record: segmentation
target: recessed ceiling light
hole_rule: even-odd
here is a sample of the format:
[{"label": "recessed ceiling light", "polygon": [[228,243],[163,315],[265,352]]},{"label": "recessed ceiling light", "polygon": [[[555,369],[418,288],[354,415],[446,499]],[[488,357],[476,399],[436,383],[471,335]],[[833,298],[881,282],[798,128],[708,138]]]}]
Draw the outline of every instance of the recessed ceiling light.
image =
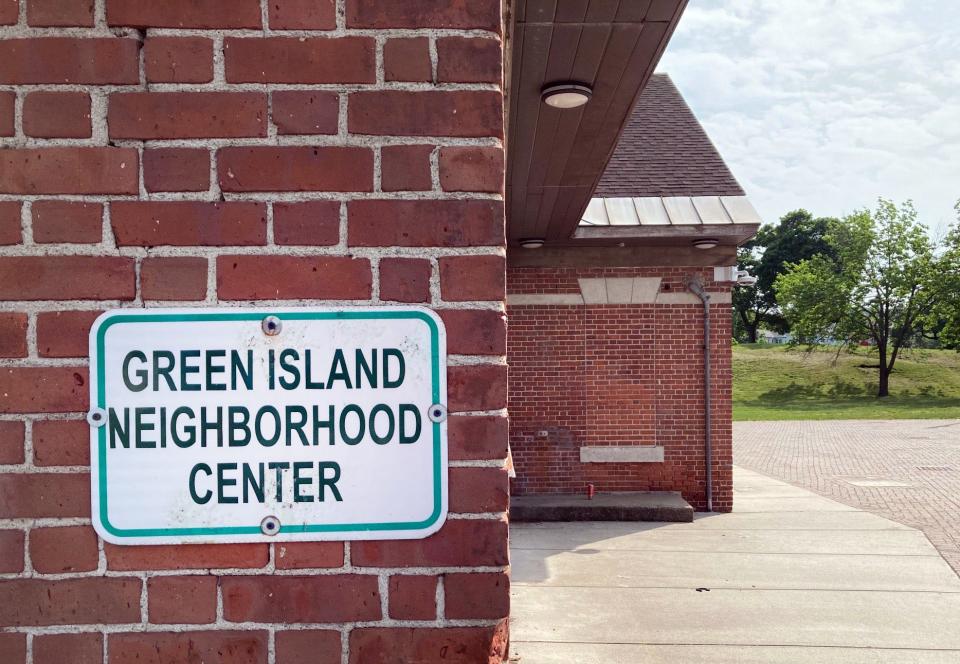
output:
[{"label": "recessed ceiling light", "polygon": [[537,249],[542,247],[545,243],[544,239],[540,238],[525,238],[519,240],[519,243],[522,248],[529,249]]},{"label": "recessed ceiling light", "polygon": [[699,249],[706,250],[715,248],[719,244],[718,240],[711,238],[703,238],[696,240],[692,243],[694,247]]},{"label": "recessed ceiling light", "polygon": [[582,106],[588,102],[592,95],[592,89],[586,84],[568,82],[548,85],[542,89],[541,96],[543,102],[552,107],[562,109],[576,108]]}]

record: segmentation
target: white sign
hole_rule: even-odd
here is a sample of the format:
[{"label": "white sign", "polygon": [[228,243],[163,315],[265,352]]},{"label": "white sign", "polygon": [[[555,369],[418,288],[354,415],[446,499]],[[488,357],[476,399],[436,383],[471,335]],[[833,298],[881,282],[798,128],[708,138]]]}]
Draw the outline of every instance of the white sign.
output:
[{"label": "white sign", "polygon": [[428,308],[338,308],[334,309],[151,309],[106,311],[90,331],[92,511],[95,530],[107,541],[124,544],[423,538],[441,528],[447,511],[446,376],[445,333],[442,321]]}]

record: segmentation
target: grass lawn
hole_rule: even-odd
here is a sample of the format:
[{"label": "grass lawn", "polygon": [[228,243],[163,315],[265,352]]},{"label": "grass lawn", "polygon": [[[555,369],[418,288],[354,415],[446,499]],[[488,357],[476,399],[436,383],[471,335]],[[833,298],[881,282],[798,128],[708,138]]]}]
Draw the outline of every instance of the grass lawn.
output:
[{"label": "grass lawn", "polygon": [[960,352],[938,350],[910,350],[901,355],[890,378],[890,396],[881,400],[875,397],[878,379],[877,358],[866,349],[859,349],[853,353],[843,352],[836,358],[836,350],[807,352],[801,349],[788,349],[782,346],[741,344],[733,346],[733,420],[868,419],[960,418]]}]

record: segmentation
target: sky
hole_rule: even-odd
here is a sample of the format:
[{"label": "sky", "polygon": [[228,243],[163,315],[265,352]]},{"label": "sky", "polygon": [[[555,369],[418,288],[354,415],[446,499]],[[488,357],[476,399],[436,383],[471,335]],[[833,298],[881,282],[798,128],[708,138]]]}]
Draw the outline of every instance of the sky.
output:
[{"label": "sky", "polygon": [[960,0],[691,0],[657,69],[671,76],[766,222],[774,222],[786,212],[802,206],[818,216],[840,216],[874,204],[879,195],[897,201],[912,198],[923,221],[938,234],[958,216],[952,207],[960,196]]}]

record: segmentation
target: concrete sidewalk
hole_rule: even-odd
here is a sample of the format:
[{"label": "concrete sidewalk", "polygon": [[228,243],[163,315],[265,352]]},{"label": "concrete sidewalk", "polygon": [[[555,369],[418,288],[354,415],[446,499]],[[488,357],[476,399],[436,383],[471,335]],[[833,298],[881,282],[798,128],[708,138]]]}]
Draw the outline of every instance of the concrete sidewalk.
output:
[{"label": "concrete sidewalk", "polygon": [[700,662],[722,663],[960,662],[960,581],[921,532],[753,472],[735,470],[735,513],[720,515],[699,514],[693,524],[595,523],[513,524],[512,528],[513,602],[511,660],[526,664],[615,664]]}]

